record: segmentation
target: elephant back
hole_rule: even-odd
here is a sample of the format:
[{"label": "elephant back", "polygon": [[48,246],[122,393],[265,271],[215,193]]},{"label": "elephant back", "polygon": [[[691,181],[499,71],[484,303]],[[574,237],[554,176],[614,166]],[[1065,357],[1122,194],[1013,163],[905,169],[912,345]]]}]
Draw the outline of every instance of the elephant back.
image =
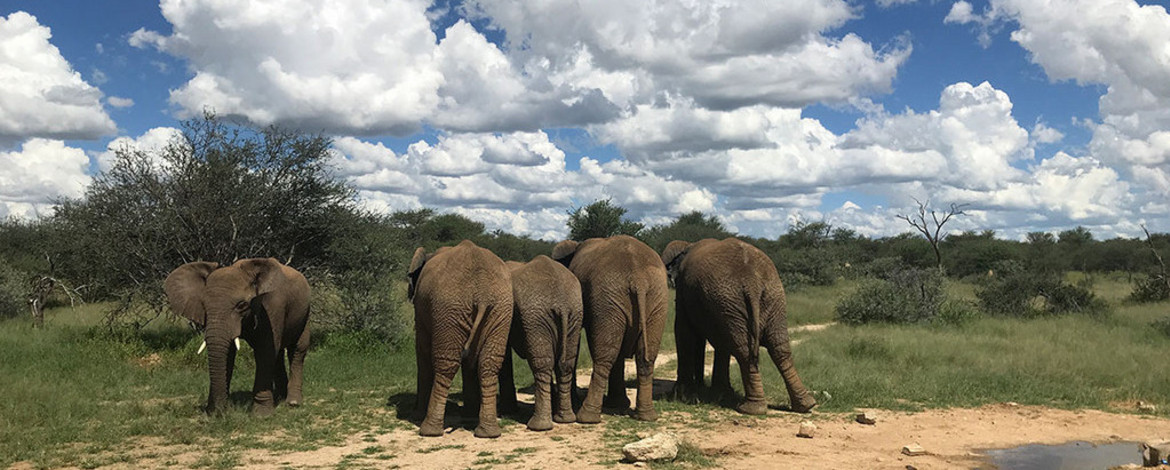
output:
[{"label": "elephant back", "polygon": [[582,243],[569,267],[582,283],[603,281],[607,283],[620,282],[626,277],[625,283],[661,277],[665,288],[666,271],[659,255],[644,243],[630,236],[620,235],[602,239],[590,239]]},{"label": "elephant back", "polygon": [[512,270],[513,297],[517,310],[528,308],[563,309],[567,311],[580,310],[581,296],[581,287],[576,277],[568,268],[546,256],[540,255],[529,262]]}]

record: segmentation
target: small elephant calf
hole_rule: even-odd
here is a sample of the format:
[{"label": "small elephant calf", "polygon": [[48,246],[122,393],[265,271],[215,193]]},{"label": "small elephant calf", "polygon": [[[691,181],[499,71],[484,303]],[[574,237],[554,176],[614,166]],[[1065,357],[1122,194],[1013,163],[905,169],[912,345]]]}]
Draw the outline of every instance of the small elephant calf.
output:
[{"label": "small elephant calf", "polygon": [[[567,268],[548,257],[541,255],[526,263],[510,262],[506,263],[511,273],[514,307],[509,347],[528,361],[534,376],[535,413],[528,423],[528,430],[545,431],[553,428],[553,422],[568,423],[577,421],[571,404],[583,317],[583,307],[580,283]],[[515,407],[516,399],[511,357],[508,353],[500,376],[501,404],[506,409]],[[554,377],[557,388],[556,394],[550,393]]]}]

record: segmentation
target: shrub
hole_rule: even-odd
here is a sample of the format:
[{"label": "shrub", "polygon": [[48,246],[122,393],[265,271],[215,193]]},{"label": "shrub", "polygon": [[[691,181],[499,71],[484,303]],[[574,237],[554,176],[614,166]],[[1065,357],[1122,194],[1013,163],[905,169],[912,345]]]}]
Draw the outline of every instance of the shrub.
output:
[{"label": "shrub", "polygon": [[1022,263],[1010,260],[997,263],[996,276],[984,278],[982,287],[976,293],[981,309],[989,314],[995,315],[1019,317],[1030,317],[1071,313],[1084,313],[1096,315],[1107,313],[1107,305],[1090,290],[1091,282],[1088,278],[1077,284],[1071,284],[1063,280],[1058,273],[1026,269]]},{"label": "shrub", "polygon": [[412,334],[403,301],[390,276],[378,276],[371,273],[358,271],[348,271],[344,273],[312,280],[311,311],[314,333],[320,332],[326,336],[343,333],[347,334],[362,333],[360,337],[400,347]]},{"label": "shrub", "polygon": [[1169,337],[1170,337],[1170,316],[1166,316],[1168,317],[1163,317],[1152,322],[1151,325],[1155,330]]},{"label": "shrub", "polygon": [[28,289],[26,275],[0,260],[0,319],[18,317],[26,311],[26,297]]},{"label": "shrub", "polygon": [[843,299],[836,307],[836,314],[839,321],[851,324],[876,323],[918,323],[931,320],[939,315],[940,307],[945,300],[945,292],[943,288],[943,276],[939,270],[934,268],[924,269],[911,268],[894,271],[885,278],[876,278],[864,282],[855,293]]},{"label": "shrub", "polygon": [[1141,303],[1157,302],[1170,299],[1170,284],[1160,275],[1153,275],[1143,279],[1139,279],[1134,282],[1134,288],[1129,297],[1130,300]]},{"label": "shrub", "polygon": [[969,301],[954,299],[948,299],[942,303],[938,315],[933,319],[933,323],[942,326],[961,326],[979,317],[980,313],[975,305]]}]

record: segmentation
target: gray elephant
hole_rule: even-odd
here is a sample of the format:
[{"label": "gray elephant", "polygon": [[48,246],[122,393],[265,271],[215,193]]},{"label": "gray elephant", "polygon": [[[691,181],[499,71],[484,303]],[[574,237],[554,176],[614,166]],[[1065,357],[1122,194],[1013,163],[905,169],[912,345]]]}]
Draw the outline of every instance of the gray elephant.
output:
[{"label": "gray elephant", "polygon": [[658,418],[652,400],[654,366],[667,316],[667,281],[665,268],[653,249],[633,237],[621,235],[608,238],[594,238],[583,242],[563,241],[554,247],[552,258],[567,266],[580,281],[585,313],[584,324],[593,365],[593,372],[586,398],[577,416],[579,423],[598,423],[605,393],[604,404],[609,407],[629,408],[629,400],[625,395],[624,359],[632,356],[636,362],[638,388],[634,418],[650,422]]},{"label": "gray elephant", "polygon": [[[583,315],[581,289],[578,280],[567,268],[543,254],[526,263],[507,262],[512,278],[514,309],[509,347],[529,362],[534,377],[534,413],[528,424],[528,430],[545,431],[553,428],[553,423],[570,423],[576,421],[572,400]],[[516,400],[511,354],[507,354],[501,376],[501,401],[505,409],[514,409]],[[556,393],[551,392],[555,377]]]},{"label": "gray elephant", "polygon": [[[309,346],[310,332],[308,325],[310,289],[305,276],[273,258],[242,259],[225,268],[210,262],[193,262],[182,265],[169,274],[163,286],[173,311],[204,328],[204,345],[208,354],[210,383],[207,408],[209,412],[218,411],[226,403],[240,337],[249,343],[255,353],[256,373],[253,387],[254,413],[270,414],[279,400],[286,398],[289,405],[297,407],[302,401],[303,363]],[[286,350],[289,358],[289,372],[287,376],[284,364]]]},{"label": "gray elephant", "polygon": [[492,438],[500,436],[497,411],[498,375],[504,360],[509,329],[513,313],[511,279],[503,261],[489,251],[465,240],[456,246],[442,248],[429,255],[421,247],[416,250],[409,269],[408,295],[413,301],[415,311],[416,353],[418,372],[416,417],[423,417],[419,433],[424,436],[441,436],[448,393],[456,372],[462,367],[466,414],[478,409],[478,424],[474,432],[475,437]]},{"label": "gray elephant", "polygon": [[809,412],[817,402],[800,380],[793,362],[787,327],[785,293],[775,266],[767,256],[756,247],[735,238],[722,240],[707,239],[692,243],[673,241],[663,250],[662,259],[676,286],[676,312],[675,331],[678,354],[678,390],[684,395],[694,392],[703,384],[705,344],[709,340],[716,350],[712,386],[718,392],[730,392],[729,359],[734,354],[740,367],[745,390],[745,399],[736,409],[744,414],[764,414],[768,410],[758,366],[760,346],[766,348],[783,376],[793,412]]}]

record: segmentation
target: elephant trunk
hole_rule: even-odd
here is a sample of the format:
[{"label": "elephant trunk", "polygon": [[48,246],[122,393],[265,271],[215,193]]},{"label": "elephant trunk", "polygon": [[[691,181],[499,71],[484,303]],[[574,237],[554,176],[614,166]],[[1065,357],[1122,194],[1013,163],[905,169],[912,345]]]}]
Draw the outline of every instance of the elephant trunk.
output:
[{"label": "elephant trunk", "polygon": [[205,334],[205,340],[207,345],[209,380],[209,390],[207,411],[213,413],[221,410],[228,401],[229,388],[232,374],[239,333],[239,327],[233,328],[230,322],[210,320],[221,318],[220,316],[209,316],[209,324]]}]

